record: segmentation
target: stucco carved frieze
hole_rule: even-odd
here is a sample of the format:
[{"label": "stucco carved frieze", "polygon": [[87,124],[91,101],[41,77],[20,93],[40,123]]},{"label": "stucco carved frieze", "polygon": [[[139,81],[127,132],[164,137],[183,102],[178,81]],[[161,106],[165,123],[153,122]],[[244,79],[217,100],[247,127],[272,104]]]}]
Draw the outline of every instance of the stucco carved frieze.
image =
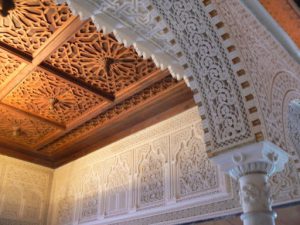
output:
[{"label": "stucco carved frieze", "polygon": [[[219,200],[226,200],[239,197],[232,193],[232,182],[221,173],[207,158],[200,121],[196,107],[183,114],[157,125],[164,131],[160,135],[155,126],[145,130],[111,145],[98,152],[91,153],[95,156],[87,156],[57,170],[54,180],[53,210],[53,219],[57,216],[62,220],[58,224],[83,223],[90,221],[98,221],[103,224],[121,217],[129,217],[136,214],[149,212],[153,210],[164,211],[171,205],[176,208],[178,203],[178,208],[182,204],[188,206],[190,201],[194,204],[207,204]],[[114,153],[115,146],[123,146],[122,151]],[[65,191],[60,190],[60,186],[69,187]],[[131,145],[122,145],[122,143],[130,143],[134,140]],[[96,157],[101,152],[104,157]],[[69,175],[63,175],[68,171]],[[53,225],[58,223],[54,220]],[[183,120],[185,124],[180,125]],[[109,153],[105,157],[105,152]]]}]

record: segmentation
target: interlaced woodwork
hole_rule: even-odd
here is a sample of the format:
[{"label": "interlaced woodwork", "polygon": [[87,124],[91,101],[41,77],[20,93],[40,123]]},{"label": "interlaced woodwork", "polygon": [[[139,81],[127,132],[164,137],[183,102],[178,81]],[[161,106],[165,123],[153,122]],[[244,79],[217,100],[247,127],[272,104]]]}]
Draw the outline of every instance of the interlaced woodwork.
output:
[{"label": "interlaced woodwork", "polygon": [[[15,0],[15,9],[8,11],[6,17],[0,17],[0,152],[27,160],[38,162],[47,166],[57,166],[64,158],[74,157],[77,150],[72,152],[67,147],[78,143],[82,148],[82,152],[86,152],[85,148],[107,141],[87,136],[96,132],[107,132],[111,135],[117,137],[125,130],[138,125],[141,121],[146,123],[147,116],[154,116],[157,112],[169,114],[167,111],[173,107],[180,112],[191,106],[191,92],[184,91],[183,96],[171,95],[176,92],[175,88],[182,88],[182,82],[178,82],[170,76],[169,72],[159,70],[151,59],[144,59],[137,54],[133,47],[126,47],[118,42],[112,33],[104,35],[102,31],[97,31],[96,27],[91,20],[81,21],[78,16],[74,16],[66,4],[56,5],[54,0]],[[141,117],[135,123],[135,118],[127,121],[127,116],[131,116],[135,110],[145,112],[145,118]],[[163,102],[156,96],[168,96]],[[92,140],[91,144],[84,139]],[[117,131],[115,127],[122,128]]]},{"label": "interlaced woodwork", "polygon": [[5,52],[1,51],[0,52],[0,87],[4,84],[11,74],[20,66],[21,62],[6,54]]},{"label": "interlaced woodwork", "polygon": [[10,109],[0,104],[0,139],[8,143],[11,142],[19,144],[22,146],[33,149],[40,144],[44,142],[47,138],[49,136],[55,135],[59,130],[58,128],[37,118],[17,112],[16,110]]},{"label": "interlaced woodwork", "polygon": [[96,106],[102,102],[102,99],[98,96],[78,86],[70,84],[61,78],[55,76],[40,70],[37,70],[33,72],[7,95],[3,100],[4,103],[32,113],[61,124],[65,125],[74,119],[82,115],[90,109]]},{"label": "interlaced woodwork", "polygon": [[65,5],[58,6],[51,0],[15,0],[15,10],[9,11],[7,16],[0,19],[0,41],[5,43],[15,48],[30,54],[34,53],[37,50],[50,38],[53,33],[65,23],[71,16],[69,8]]},{"label": "interlaced woodwork", "polygon": [[65,44],[55,52],[47,59],[47,63],[67,73],[72,75],[81,80],[106,92],[114,94],[119,91],[127,87],[131,84],[137,81],[143,77],[156,70],[154,63],[150,59],[144,60],[138,56],[133,47],[127,48],[117,42],[112,34],[105,35],[97,30],[96,26],[90,21],[89,21]]}]

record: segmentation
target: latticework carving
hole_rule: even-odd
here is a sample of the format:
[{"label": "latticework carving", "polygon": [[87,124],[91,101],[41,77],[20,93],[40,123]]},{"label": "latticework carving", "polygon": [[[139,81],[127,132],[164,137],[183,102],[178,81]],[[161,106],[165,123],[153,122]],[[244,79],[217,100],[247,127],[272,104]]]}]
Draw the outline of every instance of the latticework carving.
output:
[{"label": "latticework carving", "polygon": [[50,135],[55,134],[58,130],[57,128],[51,125],[36,118],[24,115],[14,110],[9,109],[0,105],[0,115],[1,113],[0,122],[0,138],[4,140],[15,142],[24,146],[34,148],[38,144],[44,141]]},{"label": "latticework carving", "polygon": [[0,87],[4,84],[8,77],[20,66],[21,62],[19,61],[18,61],[12,57],[1,51],[0,52]]},{"label": "latticework carving", "polygon": [[113,94],[127,87],[141,78],[148,75],[153,71],[157,70],[154,64],[150,59],[144,60],[138,56],[134,49],[132,47],[128,48],[116,41],[112,34],[104,35],[101,31],[97,31],[96,26],[90,21],[85,24],[70,40],[55,52],[47,59],[47,63],[81,80],[106,92]]},{"label": "latticework carving", "polygon": [[29,1],[25,0],[16,0],[15,3],[16,7],[14,10],[10,11],[8,17],[2,17],[0,21],[0,28],[1,30],[0,41],[20,50],[31,54],[41,47],[59,27],[61,27],[71,16],[70,10],[68,8],[65,4],[58,6],[51,0],[33,0]]},{"label": "latticework carving", "polygon": [[33,72],[8,94],[3,100],[4,103],[11,105],[15,107],[35,114],[56,122],[63,124],[67,124],[78,117],[83,115],[87,111],[101,103],[102,99],[98,96],[80,87],[70,83],[61,78],[55,76],[40,70],[37,70]]},{"label": "latticework carving", "polygon": [[149,99],[170,88],[175,86],[179,82],[170,76],[169,76],[145,89],[139,93],[134,95],[128,99],[123,102],[118,104],[112,108],[83,124],[53,143],[46,146],[40,150],[49,154],[53,154],[64,146],[71,143],[76,140],[77,140],[81,137],[83,133],[87,133],[93,130],[121,114],[124,113],[130,109]]}]

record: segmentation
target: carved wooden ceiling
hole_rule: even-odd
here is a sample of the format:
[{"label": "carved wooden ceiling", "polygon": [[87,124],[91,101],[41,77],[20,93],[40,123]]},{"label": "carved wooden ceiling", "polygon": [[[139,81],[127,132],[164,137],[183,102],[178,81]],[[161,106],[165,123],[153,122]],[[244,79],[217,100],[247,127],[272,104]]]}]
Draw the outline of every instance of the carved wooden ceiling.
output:
[{"label": "carved wooden ceiling", "polygon": [[72,15],[67,5],[55,5],[52,0],[15,0],[15,10],[10,11],[6,17],[0,17],[0,153],[52,167],[56,167],[95,150],[136,131],[182,111],[193,106],[192,94],[182,81],[177,81],[170,76],[169,72],[157,69],[151,60],[140,58],[133,48],[127,48],[117,42],[112,34],[105,35],[96,29],[95,25],[90,21],[82,21],[77,17]]},{"label": "carved wooden ceiling", "polygon": [[299,48],[300,48],[300,11],[298,4],[300,5],[300,1],[298,0],[260,0],[261,3],[270,14],[277,22],[288,34],[294,41]]}]

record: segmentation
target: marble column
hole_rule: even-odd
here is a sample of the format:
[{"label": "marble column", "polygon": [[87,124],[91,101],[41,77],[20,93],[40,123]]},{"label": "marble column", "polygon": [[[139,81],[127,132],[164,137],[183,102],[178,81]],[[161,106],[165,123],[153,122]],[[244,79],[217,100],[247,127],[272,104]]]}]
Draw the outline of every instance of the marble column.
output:
[{"label": "marble column", "polygon": [[277,146],[267,141],[251,144],[250,144],[216,156],[212,158],[212,161],[216,163],[221,169],[239,182],[240,190],[240,198],[243,211],[241,218],[244,225],[275,225],[276,213],[272,211],[272,199],[268,180],[270,176],[277,172],[282,171],[288,160],[288,154]]}]

